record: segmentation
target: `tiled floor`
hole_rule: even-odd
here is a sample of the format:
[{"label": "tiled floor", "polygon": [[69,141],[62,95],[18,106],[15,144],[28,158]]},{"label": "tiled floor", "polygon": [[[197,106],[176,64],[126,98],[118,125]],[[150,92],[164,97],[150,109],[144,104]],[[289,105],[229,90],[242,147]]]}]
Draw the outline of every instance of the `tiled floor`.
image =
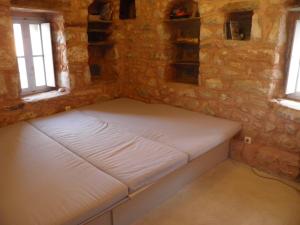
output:
[{"label": "tiled floor", "polygon": [[[228,160],[193,183],[187,186],[171,199],[150,213],[142,220],[134,225],[300,225],[300,193],[289,187],[277,182],[259,177],[252,172],[250,167]],[[300,184],[295,184],[299,189]]]}]

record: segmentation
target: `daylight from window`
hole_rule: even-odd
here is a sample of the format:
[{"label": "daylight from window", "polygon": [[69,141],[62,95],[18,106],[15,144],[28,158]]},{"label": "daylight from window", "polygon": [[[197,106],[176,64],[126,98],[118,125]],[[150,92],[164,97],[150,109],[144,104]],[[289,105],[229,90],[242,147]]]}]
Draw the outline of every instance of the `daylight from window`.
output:
[{"label": "daylight from window", "polygon": [[15,22],[13,25],[16,52],[18,64],[20,81],[21,85],[22,92],[28,93],[45,91],[50,88],[55,86],[55,80],[53,62],[52,48],[51,41],[51,32],[49,23],[44,23],[32,22],[24,20],[25,21]]},{"label": "daylight from window", "polygon": [[300,94],[300,20],[297,20],[296,23],[294,37],[292,48],[290,63],[288,78],[286,93],[286,94],[290,95],[291,94]]}]

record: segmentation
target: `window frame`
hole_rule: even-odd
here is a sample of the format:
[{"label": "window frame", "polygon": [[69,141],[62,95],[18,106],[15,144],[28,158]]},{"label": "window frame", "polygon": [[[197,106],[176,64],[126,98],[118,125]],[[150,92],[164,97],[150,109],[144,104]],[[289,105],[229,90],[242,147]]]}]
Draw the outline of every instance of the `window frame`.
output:
[{"label": "window frame", "polygon": [[[291,60],[293,52],[295,38],[296,34],[296,31],[298,20],[300,24],[300,11],[296,10],[298,11],[291,11],[289,12],[288,21],[287,32],[288,30],[288,47],[287,54],[288,52],[287,59],[287,75],[285,89],[286,98],[293,100],[300,101],[300,90],[298,93],[297,88],[297,83],[295,86],[295,92],[291,93],[287,93],[289,92],[288,88],[288,84],[290,77]],[[300,62],[299,60],[298,69],[297,82],[300,78]]]},{"label": "window frame", "polygon": [[288,99],[300,101],[300,92],[296,92],[292,94],[287,94]]},{"label": "window frame", "polygon": [[[42,45],[42,55],[34,55],[33,53],[31,39],[29,24],[38,24],[41,31],[41,25],[47,23],[51,24],[48,20],[42,17],[34,17],[14,16],[13,19],[13,24],[21,24],[21,29],[23,40],[24,56],[21,57],[16,55],[16,59],[22,58],[26,59],[25,60],[26,71],[27,73],[28,88],[23,88],[25,89],[20,88],[21,92],[21,96],[26,96],[40,93],[47,92],[55,90],[57,87],[55,71],[54,69],[54,81],[55,87],[51,87],[47,85],[47,81],[45,61],[45,54],[43,44]],[[43,62],[45,81],[45,85],[41,86],[36,86],[35,73],[33,58],[36,57],[43,57]],[[53,52],[52,39],[51,42],[52,56],[53,58]],[[43,43],[42,31],[41,33],[41,42]],[[53,69],[54,67],[54,58],[53,60]]]}]

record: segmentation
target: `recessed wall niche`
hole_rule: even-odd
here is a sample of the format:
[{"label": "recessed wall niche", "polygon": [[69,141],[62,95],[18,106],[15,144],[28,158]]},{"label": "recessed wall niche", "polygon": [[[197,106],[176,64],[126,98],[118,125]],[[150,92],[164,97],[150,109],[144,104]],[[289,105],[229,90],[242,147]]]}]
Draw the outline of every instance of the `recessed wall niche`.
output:
[{"label": "recessed wall niche", "polygon": [[103,0],[96,0],[89,6],[88,25],[88,40],[89,44],[88,48],[89,54],[89,62],[91,77],[92,82],[99,80],[101,81],[114,80],[116,79],[117,75],[114,68],[114,46],[115,42],[112,38],[113,28],[113,4],[111,1]]},{"label": "recessed wall niche", "polygon": [[136,5],[135,0],[120,0],[120,13],[119,18],[122,20],[131,19],[135,19],[136,17]]},{"label": "recessed wall niche", "polygon": [[230,12],[227,16],[227,20],[224,27],[225,31],[225,35],[227,40],[235,40],[246,41],[251,39],[252,19],[253,15],[253,11],[242,11],[238,12]]},{"label": "recessed wall niche", "polygon": [[194,84],[198,85],[199,81],[199,70],[200,62],[199,64],[200,38],[200,25],[201,27],[200,18],[197,1],[189,0],[180,0],[172,2],[168,8],[165,22],[167,27],[168,32],[170,32],[170,40],[171,47],[170,54],[170,69],[168,70],[170,73],[167,77],[172,81],[181,83]]}]

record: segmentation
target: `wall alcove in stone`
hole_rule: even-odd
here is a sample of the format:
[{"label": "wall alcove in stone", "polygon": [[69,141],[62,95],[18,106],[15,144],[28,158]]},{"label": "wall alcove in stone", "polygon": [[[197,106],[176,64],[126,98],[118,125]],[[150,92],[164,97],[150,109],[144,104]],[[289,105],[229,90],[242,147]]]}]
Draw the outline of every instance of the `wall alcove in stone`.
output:
[{"label": "wall alcove in stone", "polygon": [[114,46],[115,42],[112,40],[113,26],[113,4],[111,1],[103,0],[96,0],[89,6],[88,27],[88,40],[89,44],[88,48],[89,54],[89,62],[91,77],[92,82],[96,81],[100,81],[115,80],[117,77],[113,64]]},{"label": "wall alcove in stone", "polygon": [[170,34],[170,40],[169,40],[171,44],[170,51],[171,62],[168,77],[171,81],[190,84],[198,84],[199,80],[199,57],[200,35],[200,17],[198,9],[198,3],[192,0],[178,0],[171,3],[167,10],[165,23],[168,31]]},{"label": "wall alcove in stone", "polygon": [[246,41],[251,39],[252,20],[253,14],[254,14],[252,10],[250,11],[242,11],[232,12],[227,15],[227,20],[225,26],[225,35],[227,40],[242,40]]},{"label": "wall alcove in stone", "polygon": [[122,20],[131,19],[135,19],[136,17],[136,5],[135,0],[120,0],[120,13],[119,18]]}]

